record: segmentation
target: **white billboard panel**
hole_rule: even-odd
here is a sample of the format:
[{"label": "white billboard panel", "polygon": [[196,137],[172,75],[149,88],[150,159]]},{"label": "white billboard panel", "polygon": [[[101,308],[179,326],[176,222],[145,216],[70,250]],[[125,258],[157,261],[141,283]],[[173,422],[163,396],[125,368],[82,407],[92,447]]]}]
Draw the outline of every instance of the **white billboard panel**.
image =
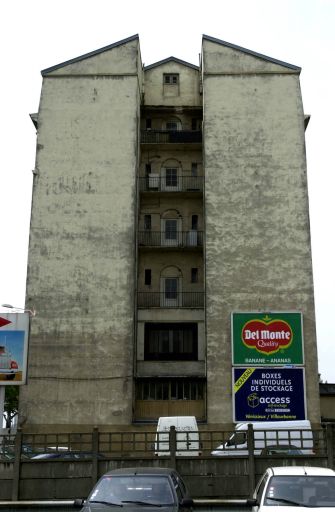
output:
[{"label": "white billboard panel", "polygon": [[26,383],[27,367],[28,342],[29,332],[29,313],[0,313],[0,386],[7,385],[21,385]]}]

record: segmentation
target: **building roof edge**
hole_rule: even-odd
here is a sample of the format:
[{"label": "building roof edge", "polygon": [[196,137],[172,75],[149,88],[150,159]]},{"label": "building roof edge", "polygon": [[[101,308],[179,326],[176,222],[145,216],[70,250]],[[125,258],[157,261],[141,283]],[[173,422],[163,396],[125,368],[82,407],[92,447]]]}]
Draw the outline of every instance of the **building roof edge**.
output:
[{"label": "building roof edge", "polygon": [[256,52],[234,44],[225,41],[203,34],[203,39],[231,48],[264,60],[283,66],[300,73],[301,67],[270,57]]},{"label": "building roof edge", "polygon": [[129,37],[111,44],[90,52],[74,58],[55,65],[45,69],[41,70],[41,76],[45,76],[49,73],[65,66],[72,64],[99,54],[131,41],[139,38],[139,34],[134,35]]},{"label": "building roof edge", "polygon": [[171,56],[167,58],[156,62],[147,66],[144,66],[144,71],[151,69],[172,61],[189,67],[196,70],[199,70],[199,66],[197,66],[186,61],[177,58],[172,56]]}]

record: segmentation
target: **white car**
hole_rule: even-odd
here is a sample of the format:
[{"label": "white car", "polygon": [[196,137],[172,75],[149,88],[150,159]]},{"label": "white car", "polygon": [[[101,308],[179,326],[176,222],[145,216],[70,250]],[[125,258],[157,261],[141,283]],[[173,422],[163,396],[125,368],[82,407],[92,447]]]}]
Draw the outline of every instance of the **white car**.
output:
[{"label": "white car", "polygon": [[248,500],[248,504],[252,506],[252,512],[273,512],[274,507],[280,507],[282,512],[291,512],[295,509],[301,512],[301,508],[305,507],[309,509],[324,509],[328,512],[335,512],[335,471],[326,468],[303,466],[291,466],[289,467],[272,467],[268,468],[257,485],[252,500]]}]

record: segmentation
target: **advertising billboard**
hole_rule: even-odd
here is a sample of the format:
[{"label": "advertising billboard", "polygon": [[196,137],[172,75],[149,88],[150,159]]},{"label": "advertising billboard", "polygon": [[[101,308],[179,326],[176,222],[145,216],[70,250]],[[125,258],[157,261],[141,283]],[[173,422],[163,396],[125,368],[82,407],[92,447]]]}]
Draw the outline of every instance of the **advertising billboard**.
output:
[{"label": "advertising billboard", "polygon": [[302,420],[306,419],[305,377],[303,368],[245,368],[233,368],[233,398],[234,422],[240,422]]},{"label": "advertising billboard", "polygon": [[255,366],[267,366],[304,365],[302,318],[302,314],[298,312],[271,312],[265,313],[245,312],[243,313],[237,312],[231,314],[232,352],[232,365]]},{"label": "advertising billboard", "polygon": [[20,385],[25,384],[26,380],[28,346],[29,326],[29,313],[0,313],[0,386],[7,385]]}]

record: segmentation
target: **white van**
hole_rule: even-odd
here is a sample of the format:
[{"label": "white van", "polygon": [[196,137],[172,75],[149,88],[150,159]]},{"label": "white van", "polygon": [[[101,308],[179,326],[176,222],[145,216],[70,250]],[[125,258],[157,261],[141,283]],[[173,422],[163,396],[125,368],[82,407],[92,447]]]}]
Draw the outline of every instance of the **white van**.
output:
[{"label": "white van", "polygon": [[[310,421],[305,420],[299,421],[258,422],[252,422],[254,433],[254,455],[260,455],[264,449],[271,447],[276,447],[278,451],[282,448],[292,452],[300,450],[305,455],[314,454],[313,447],[313,438]],[[238,423],[235,428],[235,433],[233,433],[227,442],[218,447],[210,453],[215,456],[227,456],[248,455],[247,438],[248,423]]]},{"label": "white van", "polygon": [[195,416],[170,416],[168,417],[160,417],[158,421],[157,430],[155,440],[155,455],[160,456],[170,456],[169,445],[169,432],[171,426],[175,426],[177,447],[176,456],[200,456],[200,446],[198,428],[197,422]]}]

